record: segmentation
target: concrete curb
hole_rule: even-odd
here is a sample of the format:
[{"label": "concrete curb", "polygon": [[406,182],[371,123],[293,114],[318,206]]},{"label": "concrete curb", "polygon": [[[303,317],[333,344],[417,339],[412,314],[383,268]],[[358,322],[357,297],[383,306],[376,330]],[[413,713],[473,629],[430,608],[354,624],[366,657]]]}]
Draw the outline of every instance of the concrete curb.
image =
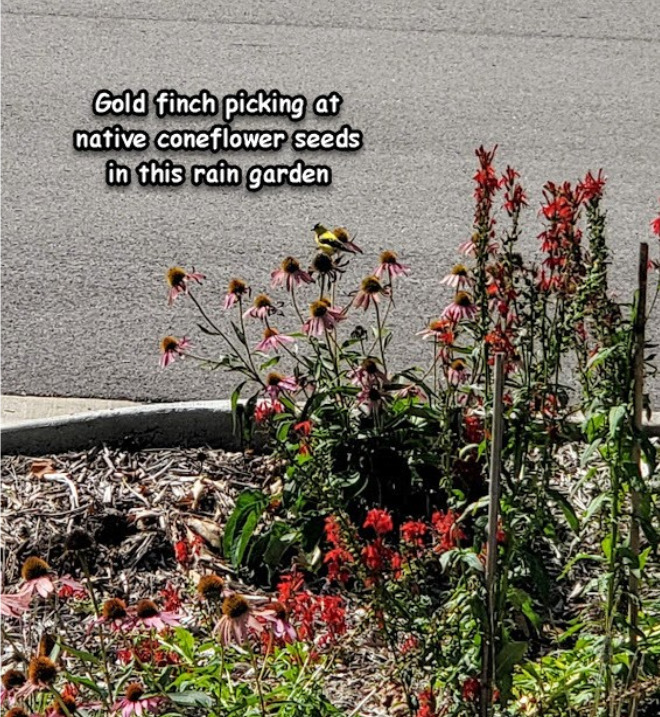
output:
[{"label": "concrete curb", "polygon": [[[0,436],[2,454],[37,456],[83,450],[104,444],[125,447],[129,449],[209,446],[229,450],[240,450],[242,441],[235,430],[230,400],[216,400],[144,405],[90,412],[54,418],[24,421],[18,424],[1,427]],[[653,414],[652,421],[643,428],[648,436],[660,436],[660,414]]]},{"label": "concrete curb", "polygon": [[1,448],[3,454],[36,456],[82,450],[103,444],[125,446],[132,449],[154,448],[211,446],[235,451],[241,447],[240,437],[234,429],[230,401],[224,400],[147,405],[90,412],[64,417],[26,421],[19,424],[4,427],[0,430]]}]

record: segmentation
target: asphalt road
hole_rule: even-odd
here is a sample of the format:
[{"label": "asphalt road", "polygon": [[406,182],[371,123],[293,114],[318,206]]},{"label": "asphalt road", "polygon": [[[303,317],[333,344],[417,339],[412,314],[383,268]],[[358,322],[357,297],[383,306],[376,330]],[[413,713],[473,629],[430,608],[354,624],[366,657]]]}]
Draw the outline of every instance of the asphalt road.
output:
[{"label": "asphalt road", "polygon": [[[499,143],[499,166],[517,166],[535,203],[545,180],[575,179],[602,166],[608,177],[609,232],[614,254],[612,281],[622,297],[628,297],[635,281],[638,243],[651,238],[649,227],[660,193],[660,4],[655,0],[460,1],[386,0],[368,5],[347,0],[221,3],[196,1],[4,0],[2,16],[2,282],[2,391],[6,393],[162,400],[225,397],[234,380],[218,372],[207,374],[188,363],[158,369],[158,341],[166,333],[196,335],[192,311],[184,304],[167,307],[164,273],[169,265],[195,266],[210,278],[201,295],[217,311],[228,278],[237,274],[265,287],[269,273],[285,254],[307,255],[313,223],[343,224],[358,234],[366,253],[359,272],[372,271],[379,250],[395,248],[414,271],[397,300],[395,344],[401,364],[420,360],[420,344],[409,337],[442,309],[450,295],[438,282],[455,259],[455,246],[470,235],[474,147]],[[204,87],[217,94],[262,87],[311,96],[337,90],[345,99],[338,119],[307,118],[300,127],[337,128],[344,122],[364,131],[365,147],[357,153],[332,153],[326,158],[333,169],[332,188],[273,189],[254,194],[240,189],[106,188],[102,170],[106,157],[135,165],[138,154],[82,155],[70,147],[74,128],[101,128],[113,122],[92,116],[91,100],[98,89],[146,88],[152,92],[165,86],[191,94]],[[145,118],[120,121],[135,128],[208,127],[211,120]],[[287,121],[237,120],[234,127],[291,127]],[[527,212],[527,249],[535,248],[536,212]],[[243,167],[268,156],[234,156]],[[199,350],[213,351],[207,339],[198,339]]]}]

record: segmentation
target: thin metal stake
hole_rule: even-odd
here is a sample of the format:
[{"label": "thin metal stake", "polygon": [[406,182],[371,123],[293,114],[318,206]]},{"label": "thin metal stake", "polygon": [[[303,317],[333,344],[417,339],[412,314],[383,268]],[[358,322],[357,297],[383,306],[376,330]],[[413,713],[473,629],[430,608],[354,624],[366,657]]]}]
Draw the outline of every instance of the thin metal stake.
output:
[{"label": "thin metal stake", "polygon": [[[637,305],[634,324],[635,348],[633,363],[634,376],[633,415],[634,428],[638,436],[641,434],[644,397],[644,354],[648,275],[648,243],[644,242],[640,244],[639,258]],[[630,704],[629,717],[636,717],[638,709],[638,692],[635,684],[639,665],[639,657],[637,653],[639,621],[639,579],[631,572],[629,576],[629,637],[630,647],[633,652],[633,659],[630,676],[630,685],[632,689],[632,696]],[[632,486],[631,496],[630,550],[633,556],[638,559],[640,550],[640,520],[641,500],[639,492]],[[633,447],[633,460],[638,467],[640,479],[642,478],[640,444],[636,441]]]},{"label": "thin metal stake", "polygon": [[484,641],[482,656],[481,713],[482,717],[488,717],[491,711],[495,665],[495,624],[496,602],[497,536],[500,510],[500,488],[501,456],[503,436],[503,397],[504,375],[503,369],[504,353],[496,353],[494,357],[494,376],[493,409],[491,432],[491,451],[489,473],[489,496],[487,548],[485,575],[487,598],[488,629]]}]

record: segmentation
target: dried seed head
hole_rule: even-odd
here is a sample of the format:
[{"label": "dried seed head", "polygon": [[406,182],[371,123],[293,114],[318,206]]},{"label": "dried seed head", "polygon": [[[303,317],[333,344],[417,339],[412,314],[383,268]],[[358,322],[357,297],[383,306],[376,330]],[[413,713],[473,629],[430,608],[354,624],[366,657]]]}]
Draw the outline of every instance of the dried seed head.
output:
[{"label": "dried seed head", "polygon": [[[74,714],[76,711],[77,704],[74,697],[67,695],[60,695],[61,702],[57,700],[50,704],[50,709],[52,710],[51,714],[68,716]],[[62,705],[63,702],[64,708]]]},{"label": "dried seed head", "polygon": [[65,543],[66,549],[71,552],[83,552],[92,548],[94,544],[93,539],[89,532],[80,528],[75,528],[66,536]]},{"label": "dried seed head", "polygon": [[367,357],[362,361],[361,368],[369,375],[374,375],[378,373],[379,369],[377,361],[371,357]]},{"label": "dried seed head", "polygon": [[293,257],[288,256],[284,259],[281,264],[281,268],[285,273],[290,274],[294,274],[300,271],[300,265],[298,261]]},{"label": "dried seed head", "polygon": [[118,620],[125,618],[127,614],[126,605],[120,598],[111,598],[106,600],[102,608],[102,614],[104,619],[109,621]]},{"label": "dried seed head", "polygon": [[211,574],[202,577],[199,581],[197,587],[197,591],[201,597],[209,601],[218,601],[221,599],[224,586],[224,582],[222,578],[215,574]]},{"label": "dried seed head", "polygon": [[55,640],[51,634],[44,632],[41,637],[39,643],[38,650],[38,654],[41,656],[49,657],[55,646]]},{"label": "dried seed head", "polygon": [[335,267],[332,258],[326,254],[320,251],[315,257],[312,263],[312,269],[320,273],[325,274],[331,272]]},{"label": "dried seed head", "polygon": [[34,684],[51,684],[55,679],[57,675],[57,668],[54,662],[49,658],[45,656],[36,656],[31,659],[28,668],[28,676],[30,681]]},{"label": "dried seed head", "polygon": [[246,293],[248,288],[246,283],[240,279],[235,278],[230,280],[228,288],[228,293],[238,295],[236,296],[241,296]]},{"label": "dried seed head", "polygon": [[24,673],[15,669],[8,669],[2,676],[1,681],[5,690],[11,690],[22,686],[26,680]]},{"label": "dried seed head", "polygon": [[267,294],[260,294],[255,297],[254,302],[254,306],[257,308],[265,308],[272,307],[272,302],[270,298]]},{"label": "dried seed head", "polygon": [[14,707],[5,713],[5,717],[29,717],[28,713],[24,709],[20,707]]},{"label": "dried seed head", "polygon": [[176,351],[179,345],[179,341],[176,337],[172,336],[165,336],[161,341],[160,347],[162,353],[168,353],[166,352]]},{"label": "dried seed head", "polygon": [[249,610],[249,605],[246,599],[241,594],[234,594],[224,599],[222,609],[224,615],[232,619],[237,619],[246,614]]},{"label": "dried seed head", "polygon": [[470,294],[466,292],[459,292],[455,294],[454,303],[457,305],[466,308],[472,305],[472,298]]},{"label": "dried seed head", "polygon": [[144,686],[137,682],[132,682],[127,685],[125,692],[125,696],[128,701],[133,702],[138,702],[144,694]]},{"label": "dried seed head", "polygon": [[380,255],[380,264],[396,264],[398,255],[394,251],[385,250]]},{"label": "dried seed head", "polygon": [[383,288],[381,283],[376,276],[369,276],[362,280],[361,289],[364,293],[372,295],[377,294],[382,292]]},{"label": "dried seed head", "polygon": [[167,280],[169,284],[173,288],[184,284],[186,276],[186,271],[180,267],[176,266],[170,268],[167,273]]},{"label": "dried seed head", "polygon": [[319,300],[310,304],[310,312],[313,318],[320,318],[326,315],[328,311],[328,304],[323,300]]},{"label": "dried seed head", "polygon": [[142,599],[138,601],[136,608],[136,613],[138,618],[145,619],[159,615],[160,612],[155,602],[151,600],[147,599]]},{"label": "dried seed head", "polygon": [[47,575],[50,570],[50,566],[43,560],[35,556],[32,556],[27,558],[22,567],[21,572],[23,579],[27,581],[34,580]]}]

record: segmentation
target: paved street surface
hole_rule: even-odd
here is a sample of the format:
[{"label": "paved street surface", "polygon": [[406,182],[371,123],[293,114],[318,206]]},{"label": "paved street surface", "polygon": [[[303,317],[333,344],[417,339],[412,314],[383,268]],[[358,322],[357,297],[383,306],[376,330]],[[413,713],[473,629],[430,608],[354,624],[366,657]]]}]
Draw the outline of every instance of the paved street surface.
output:
[{"label": "paved street surface", "polygon": [[[183,302],[167,307],[164,273],[169,265],[194,266],[210,277],[201,294],[213,311],[219,310],[227,279],[237,274],[265,287],[269,273],[289,252],[304,258],[312,249],[310,228],[317,222],[350,227],[365,250],[358,273],[371,272],[380,249],[395,248],[414,271],[397,300],[395,342],[401,363],[423,360],[430,347],[408,338],[441,310],[451,295],[438,283],[455,259],[455,246],[470,235],[474,147],[499,143],[499,164],[517,166],[535,203],[545,180],[575,179],[602,166],[608,176],[609,232],[614,253],[612,280],[621,296],[629,296],[635,281],[638,243],[651,238],[649,227],[660,193],[660,3],[655,0],[608,0],[401,2],[358,3],[349,0],[227,3],[126,0],[4,0],[2,18],[2,226],[3,260],[2,364],[4,393],[141,400],[167,400],[226,397],[234,379],[181,363],[161,372],[158,367],[158,341],[166,333],[196,337],[198,352],[213,352],[213,344],[197,335],[192,312]],[[324,155],[334,172],[331,189],[271,189],[255,194],[239,189],[105,187],[102,164],[108,158],[136,165],[142,154],[77,154],[70,146],[74,128],[103,128],[115,121],[92,116],[90,101],[98,88],[158,90],[169,86],[192,95],[203,87],[220,96],[240,89],[274,88],[311,97],[337,89],[345,99],[338,119],[309,118],[295,128],[336,128],[345,122],[365,132],[365,148],[359,152]],[[207,127],[219,120],[182,118],[159,121],[152,117],[117,120],[133,128]],[[289,150],[275,155],[231,155],[238,164],[293,161]],[[294,128],[287,120],[237,119],[233,127]],[[536,209],[527,213],[528,250],[535,250]],[[184,163],[217,161],[200,153]],[[319,161],[319,154],[305,153],[307,163]]]}]

